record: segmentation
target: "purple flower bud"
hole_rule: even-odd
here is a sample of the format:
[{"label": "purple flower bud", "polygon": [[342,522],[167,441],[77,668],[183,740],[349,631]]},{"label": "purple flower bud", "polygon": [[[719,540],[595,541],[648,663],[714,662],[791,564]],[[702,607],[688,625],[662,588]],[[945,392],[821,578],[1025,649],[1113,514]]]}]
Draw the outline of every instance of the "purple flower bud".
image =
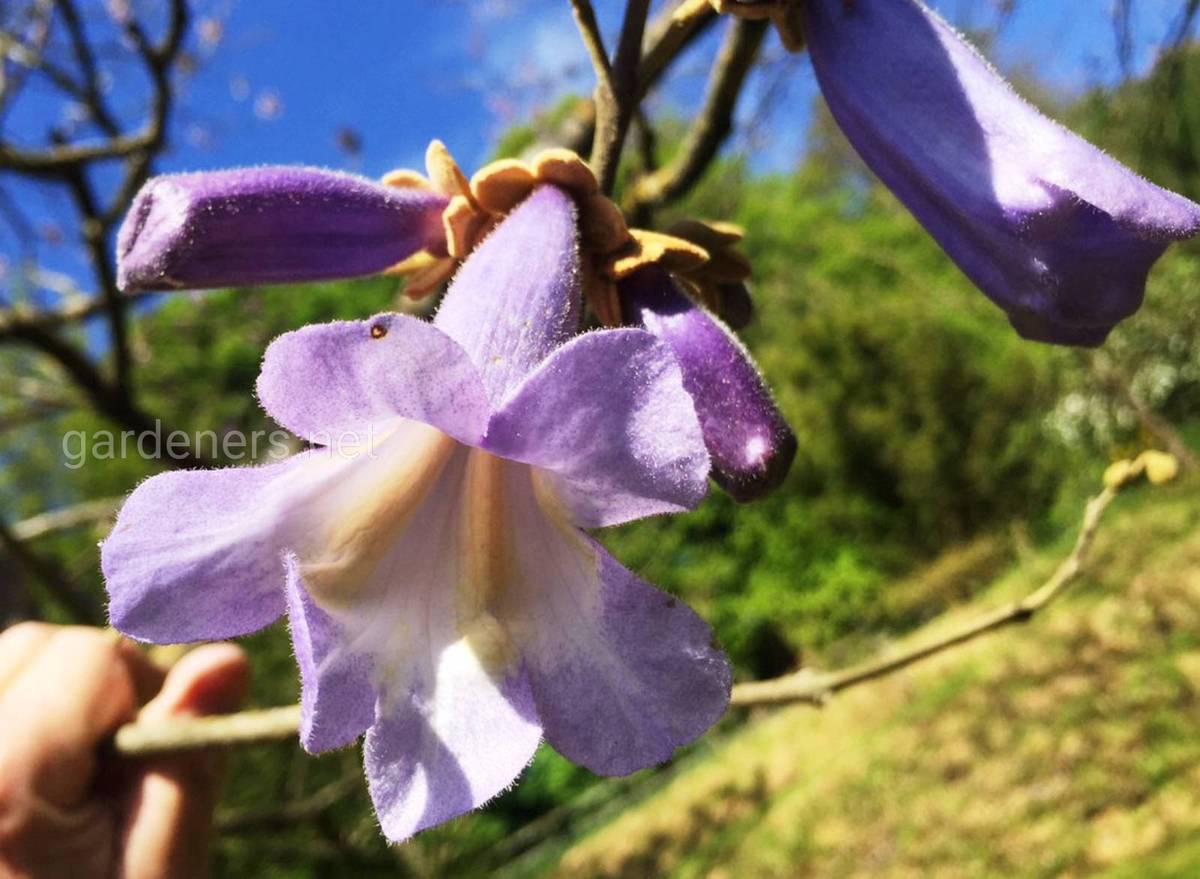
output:
[{"label": "purple flower bud", "polygon": [[386,187],[350,174],[305,167],[266,167],[160,176],[152,179],[141,189],[118,235],[118,285],[125,290],[217,287],[325,280],[378,273],[427,246],[445,242],[440,215],[447,202],[442,196],[421,190]]},{"label": "purple flower bud", "polygon": [[907,207],[977,286],[1002,308],[1021,336],[1041,341],[1086,345],[1099,345],[1114,325],[1140,307],[1149,270],[1170,243],[1200,232],[1200,206],[1148,182],[1027,104],[954,30],[917,0],[810,0],[804,6],[804,28],[815,72],[832,114],[865,162]]},{"label": "purple flower bud", "polygon": [[670,345],[682,371],[684,386],[692,397],[711,458],[713,479],[739,503],[761,498],[779,486],[787,475],[797,450],[796,438],[777,407],[770,392],[745,348],[722,322],[682,293],[667,273],[653,266],[641,269],[620,282],[619,290],[626,319],[639,324]]}]

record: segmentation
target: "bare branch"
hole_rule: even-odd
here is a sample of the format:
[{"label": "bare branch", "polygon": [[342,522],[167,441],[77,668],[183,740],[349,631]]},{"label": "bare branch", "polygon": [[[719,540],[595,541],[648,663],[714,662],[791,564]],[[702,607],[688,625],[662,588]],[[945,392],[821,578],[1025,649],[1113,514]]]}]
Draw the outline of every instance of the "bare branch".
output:
[{"label": "bare branch", "polygon": [[603,86],[607,91],[612,92],[612,73],[611,66],[596,16],[590,0],[571,0],[572,11],[583,42],[589,55],[598,84]]},{"label": "bare branch", "polygon": [[20,541],[27,542],[44,536],[106,519],[113,515],[122,503],[123,498],[102,498],[83,502],[67,507],[42,513],[16,523],[11,528],[12,537]]},{"label": "bare branch", "polygon": [[[667,10],[656,18],[648,27],[637,84],[637,103],[641,102],[679,56],[716,21],[717,17],[707,0],[699,4],[692,0],[685,0],[677,6]],[[595,133],[595,104],[588,103],[589,117],[580,122],[565,143],[567,147],[580,154],[585,153],[593,142]]]},{"label": "bare branch", "polygon": [[636,216],[640,211],[667,203],[684,195],[697,183],[732,131],[737,102],[748,75],[756,60],[767,29],[767,22],[737,19],[731,22],[726,37],[711,73],[704,107],[691,126],[677,155],[663,168],[638,180],[632,187],[626,208]]},{"label": "bare branch", "polygon": [[1185,4],[1166,41],[1166,46],[1172,49],[1179,49],[1188,38],[1200,11],[1200,0],[1186,0]]},{"label": "bare branch", "polygon": [[120,132],[120,127],[110,112],[101,94],[98,68],[80,16],[73,0],[55,0],[55,4],[66,28],[77,64],[83,77],[81,86],[76,96],[87,106],[94,120],[104,133],[110,136],[117,136]]},{"label": "bare branch", "polygon": [[836,672],[821,673],[804,670],[779,679],[743,684],[734,688],[731,705],[741,707],[794,703],[823,704],[835,693],[861,683],[882,677],[985,634],[1016,623],[1026,622],[1062,593],[1082,572],[1103,514],[1119,492],[1120,487],[1105,487],[1100,494],[1090,500],[1086,506],[1080,531],[1072,551],[1043,585],[1025,597],[953,628],[932,639],[895,653],[886,654]]},{"label": "bare branch", "polygon": [[82,593],[71,587],[71,578],[56,562],[35,552],[19,539],[8,526],[0,521],[0,547],[23,568],[39,581],[46,593],[78,624],[99,625],[104,618],[103,607],[91,596]]},{"label": "bare branch", "polygon": [[44,150],[23,149],[9,145],[0,145],[0,170],[12,171],[34,177],[49,178],[60,178],[69,171],[91,163],[124,158],[150,148],[159,136],[152,123],[134,134],[115,137],[91,143],[63,145]]},{"label": "bare branch", "polygon": [[627,0],[621,34],[611,68],[611,76],[598,82],[595,93],[596,129],[590,161],[603,193],[612,193],[621,152],[630,123],[639,102],[638,85],[642,41],[651,0]]},{"label": "bare branch", "polygon": [[1132,16],[1133,0],[1115,0],[1111,14],[1116,44],[1117,58],[1122,80],[1128,80],[1131,74],[1131,69],[1133,50]]},{"label": "bare branch", "polygon": [[718,18],[708,0],[684,0],[678,6],[661,15],[648,27],[639,77],[639,100],[655,85],[672,62]]},{"label": "bare branch", "polygon": [[[59,309],[33,309],[22,306],[0,311],[0,341],[10,338],[20,338],[30,327],[47,331],[64,327],[69,324],[84,321],[105,311],[106,305],[103,299],[93,297],[83,298],[82,291],[76,290],[76,295],[67,296]],[[67,291],[67,287],[56,287],[54,278],[39,271],[35,275],[40,285],[56,291]],[[123,298],[130,304],[136,301],[158,295],[161,291],[139,291],[131,294],[124,294]]]},{"label": "bare branch", "polygon": [[113,739],[114,750],[120,755],[133,757],[145,757],[218,747],[226,747],[276,741],[297,736],[300,722],[300,705],[253,711],[246,711],[231,715],[130,724],[120,728]]},{"label": "bare branch", "polygon": [[[162,448],[162,440],[174,431],[141,409],[122,386],[109,381],[84,353],[57,334],[35,323],[18,323],[7,326],[8,338],[19,340],[37,348],[57,362],[100,414],[137,433],[157,436],[160,441],[158,447]],[[212,463],[191,454],[182,452],[168,460],[172,466],[186,468],[205,468]]]}]

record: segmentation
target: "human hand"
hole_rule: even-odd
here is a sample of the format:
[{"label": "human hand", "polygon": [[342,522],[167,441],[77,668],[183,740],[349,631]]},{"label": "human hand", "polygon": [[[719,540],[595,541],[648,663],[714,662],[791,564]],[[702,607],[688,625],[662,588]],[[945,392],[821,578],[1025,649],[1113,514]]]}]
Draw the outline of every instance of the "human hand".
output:
[{"label": "human hand", "polygon": [[98,746],[121,725],[136,718],[151,720],[229,712],[238,709],[246,692],[250,670],[242,650],[230,644],[206,645],[188,653],[166,675],[133,645],[101,630],[25,623],[0,633],[0,879],[88,879],[113,876],[123,879],[191,879],[208,875],[210,831],[223,762],[221,754],[207,753],[129,763],[98,760]]}]

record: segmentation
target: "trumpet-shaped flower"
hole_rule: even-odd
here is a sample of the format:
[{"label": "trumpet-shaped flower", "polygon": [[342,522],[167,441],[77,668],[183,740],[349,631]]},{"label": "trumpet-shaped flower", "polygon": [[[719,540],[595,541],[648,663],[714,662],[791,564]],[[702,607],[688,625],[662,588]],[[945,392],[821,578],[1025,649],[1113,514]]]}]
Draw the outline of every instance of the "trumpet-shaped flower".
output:
[{"label": "trumpet-shaped flower", "polygon": [[685,606],[626,571],[582,530],[689,508],[703,496],[709,464],[699,424],[677,364],[665,345],[641,329],[604,330],[574,337],[580,301],[575,204],[560,189],[542,185],[508,216],[462,266],[433,324],[398,315],[308,327],[282,336],[266,352],[257,390],[264,409],[282,425],[321,446],[274,465],[239,469],[173,472],[153,477],[131,494],[101,552],[113,624],[134,637],[159,643],[240,636],[287,614],[302,678],[302,742],[313,753],[345,745],[366,732],[363,762],[385,835],[394,841],[473,808],[505,789],[529,762],[542,736],[563,755],[600,774],[624,774],[662,761],[713,724],[727,706],[731,672],[707,625]]},{"label": "trumpet-shaped flower", "polygon": [[430,246],[439,246],[444,240],[441,214],[449,201],[437,193],[384,186],[360,177],[316,168],[284,166],[166,175],[153,178],[138,193],[118,236],[118,283],[125,290],[214,287],[325,280],[378,273]]},{"label": "trumpet-shaped flower", "polygon": [[1150,183],[1027,104],[968,43],[918,0],[806,0],[800,4],[804,33],[820,87],[836,121],[866,163],[898,197],[978,287],[1003,309],[1020,335],[1036,340],[1085,345],[1100,344],[1114,325],[1140,307],[1149,270],[1171,242],[1200,233],[1200,206]]}]

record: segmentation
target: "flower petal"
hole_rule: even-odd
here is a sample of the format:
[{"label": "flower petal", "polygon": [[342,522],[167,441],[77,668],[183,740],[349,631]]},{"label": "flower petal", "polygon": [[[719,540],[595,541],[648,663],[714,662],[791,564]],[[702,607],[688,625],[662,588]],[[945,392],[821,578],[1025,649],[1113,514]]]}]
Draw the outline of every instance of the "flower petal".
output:
[{"label": "flower petal", "polygon": [[138,194],[118,235],[118,285],[127,290],[218,287],[323,280],[378,273],[428,246],[444,241],[440,218],[447,199],[432,192],[383,186],[345,173],[305,167],[268,167],[168,175],[152,178]]},{"label": "flower petal", "polygon": [[314,754],[349,745],[374,723],[375,696],[371,678],[369,658],[350,649],[338,624],[315,604],[304,588],[295,557],[287,559],[287,601],[289,624],[302,682],[302,715],[300,738],[305,750]]},{"label": "flower petal", "polygon": [[328,446],[337,445],[338,437],[400,416],[426,423],[467,444],[477,443],[482,437],[490,410],[479,374],[459,344],[425,321],[397,314],[382,314],[368,320],[311,325],[278,337],[266,351],[257,387],[263,407],[282,426],[312,442]]},{"label": "flower petal", "polygon": [[154,643],[177,643],[230,638],[259,630],[279,618],[285,611],[283,558],[277,523],[293,475],[315,453],[305,453],[274,465],[206,471],[177,471],[158,474],[139,485],[122,507],[112,532],[101,546],[101,563],[110,600],[109,611],[113,626],[129,636]]},{"label": "flower petal", "polygon": [[434,323],[463,346],[482,376],[490,400],[496,405],[541,361],[576,332],[579,319],[581,293],[576,208],[570,197],[554,186],[540,186],[500,224],[464,263],[445,297]]},{"label": "flower petal", "polygon": [[669,275],[651,266],[622,281],[619,286],[624,313],[669,345],[682,370],[683,384],[694,403],[712,463],[712,476],[736,501],[746,502],[761,498],[779,486],[787,475],[797,450],[795,436],[776,405],[769,389],[748,352],[724,324],[681,292]]},{"label": "flower petal", "polygon": [[507,788],[534,757],[541,735],[526,677],[520,672],[499,681],[486,671],[467,642],[463,639],[443,649],[409,695],[393,709],[381,704],[379,718],[367,735],[363,757],[370,790],[385,836],[398,843],[419,831],[477,808]]},{"label": "flower petal", "polygon": [[370,456],[329,485],[310,506],[312,525],[296,538],[296,569],[313,604],[335,625],[342,655],[364,657],[376,695],[375,722],[366,739],[366,764],[372,792],[386,833],[395,840],[482,804],[508,785],[531,758],[541,736],[526,681],[509,639],[479,597],[488,584],[479,581],[472,526],[486,527],[493,513],[505,515],[500,507],[471,508],[465,488],[473,457],[486,454],[457,444],[425,426],[406,421]]},{"label": "flower petal", "polygon": [[804,7],[806,36],[817,77],[833,115],[862,157],[976,284],[1009,315],[1018,332],[1034,340],[1097,345],[1116,322],[1134,312],[1141,303],[1148,271],[1170,242],[1200,232],[1200,207],[1143,179],[1025,103],[997,73],[937,15],[915,0],[809,0]]},{"label": "flower petal", "polygon": [[564,756],[599,774],[620,775],[666,761],[676,748],[694,740],[720,718],[728,704],[732,673],[707,624],[681,602],[643,582],[609,556],[598,544],[539,504],[531,487],[522,492],[514,482],[511,492],[514,526],[520,537],[514,544],[515,572],[502,598],[500,616],[520,647],[531,682],[534,700],[549,743]]},{"label": "flower petal", "polygon": [[491,420],[484,448],[498,455],[549,470],[543,477],[582,528],[608,526],[655,514],[692,509],[705,495],[709,462],[692,401],[684,389],[683,378],[669,349],[643,330],[623,329],[588,333],[574,339],[548,357],[509,398]]}]

